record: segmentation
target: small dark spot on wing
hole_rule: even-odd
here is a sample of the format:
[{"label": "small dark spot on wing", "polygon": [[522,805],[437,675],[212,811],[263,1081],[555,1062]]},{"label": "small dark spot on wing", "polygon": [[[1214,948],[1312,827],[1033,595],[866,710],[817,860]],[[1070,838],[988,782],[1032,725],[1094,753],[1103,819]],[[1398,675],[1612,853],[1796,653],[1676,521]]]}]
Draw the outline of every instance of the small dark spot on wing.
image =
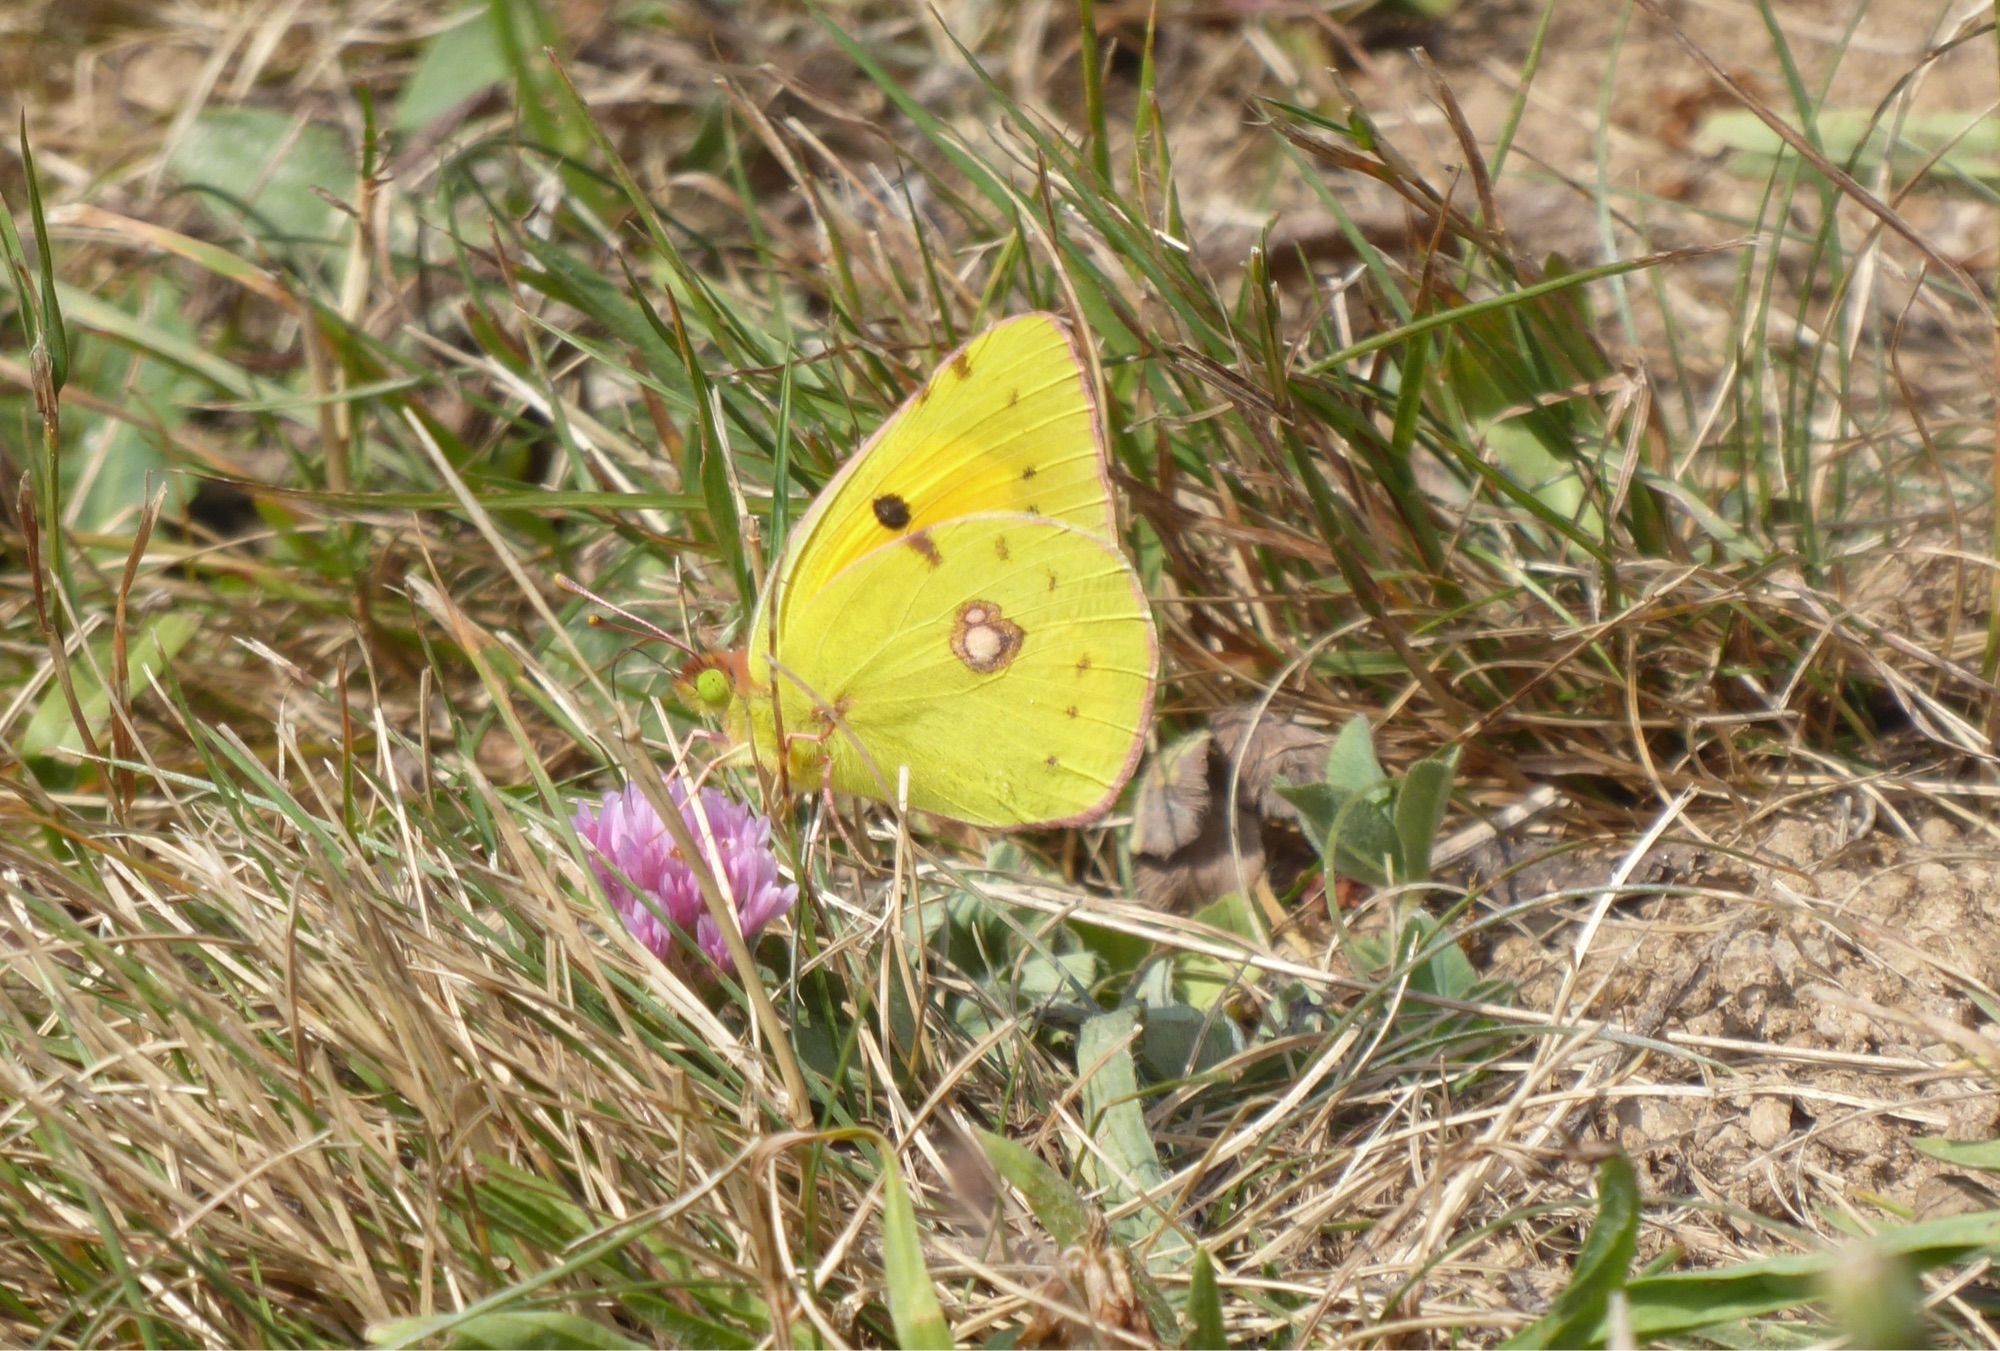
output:
[{"label": "small dark spot on wing", "polygon": [[952,365],[953,372],[961,380],[969,378],[972,369],[968,351],[961,350],[954,359]]},{"label": "small dark spot on wing", "polygon": [[905,542],[933,569],[940,567],[942,560],[938,549],[927,530],[921,530],[905,537]]}]

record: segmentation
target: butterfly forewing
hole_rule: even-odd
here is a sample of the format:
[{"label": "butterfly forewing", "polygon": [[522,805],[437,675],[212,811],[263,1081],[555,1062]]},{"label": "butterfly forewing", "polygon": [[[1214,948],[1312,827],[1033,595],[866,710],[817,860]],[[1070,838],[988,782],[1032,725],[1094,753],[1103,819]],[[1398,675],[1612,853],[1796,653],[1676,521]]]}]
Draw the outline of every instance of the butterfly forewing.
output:
[{"label": "butterfly forewing", "polygon": [[1109,540],[1115,531],[1099,415],[1085,366],[1065,325],[1051,314],[1034,313],[1001,322],[953,352],[826,486],[795,531],[774,577],[781,631],[798,608],[812,605],[820,588],[866,553],[951,519],[979,513],[1016,512],[1062,521]]}]

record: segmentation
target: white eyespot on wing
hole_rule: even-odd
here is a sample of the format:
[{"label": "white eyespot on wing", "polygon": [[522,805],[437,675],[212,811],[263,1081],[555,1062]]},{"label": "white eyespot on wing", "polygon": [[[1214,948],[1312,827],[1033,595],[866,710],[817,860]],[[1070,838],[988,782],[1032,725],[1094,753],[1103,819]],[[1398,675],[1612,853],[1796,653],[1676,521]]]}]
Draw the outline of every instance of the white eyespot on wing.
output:
[{"label": "white eyespot on wing", "polygon": [[1019,654],[1026,635],[1021,626],[1005,618],[999,605],[989,601],[977,599],[963,603],[957,610],[950,642],[953,653],[964,666],[978,674],[994,674],[1008,667]]}]

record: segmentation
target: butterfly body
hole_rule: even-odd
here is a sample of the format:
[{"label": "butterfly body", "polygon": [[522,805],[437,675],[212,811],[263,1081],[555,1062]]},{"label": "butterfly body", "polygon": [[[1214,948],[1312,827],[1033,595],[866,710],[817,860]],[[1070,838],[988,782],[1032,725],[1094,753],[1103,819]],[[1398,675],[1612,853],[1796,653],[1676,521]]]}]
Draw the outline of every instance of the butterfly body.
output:
[{"label": "butterfly body", "polygon": [[1147,730],[1157,669],[1157,644],[1142,584],[1117,545],[1100,417],[1083,363],[1064,326],[1050,315],[1030,314],[992,327],[954,354],[831,480],[793,533],[758,605],[746,649],[733,664],[732,730],[768,769],[780,762],[809,788],[816,774],[838,791],[894,802],[906,770],[908,807],[1002,829],[1079,823],[1108,809],[1135,767]]}]

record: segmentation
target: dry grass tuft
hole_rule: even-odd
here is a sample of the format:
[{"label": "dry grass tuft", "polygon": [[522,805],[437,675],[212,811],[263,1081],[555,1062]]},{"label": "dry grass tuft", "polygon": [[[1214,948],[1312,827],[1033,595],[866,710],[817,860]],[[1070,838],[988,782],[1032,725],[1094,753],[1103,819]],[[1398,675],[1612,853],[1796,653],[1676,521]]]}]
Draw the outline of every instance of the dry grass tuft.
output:
[{"label": "dry grass tuft", "polygon": [[[1206,10],[1043,6],[620,6],[504,0],[454,19],[421,7],[32,4],[0,13],[1,113],[25,112],[73,352],[54,422],[33,399],[49,386],[25,161],[0,153],[0,189],[30,264],[0,300],[1,649],[0,1340],[45,1344],[883,1343],[910,1339],[931,1288],[957,1340],[1182,1341],[1313,1344],[1615,1339],[1614,1283],[1638,1339],[1832,1337],[1813,1263],[1711,1275],[1875,1231],[1925,1279],[1930,1336],[1988,1344],[1995,1212],[1972,1163],[1916,1141],[1994,1137],[1994,758],[1990,170],[1941,118],[1990,103],[1990,33],[1816,3],[1763,25],[1747,7],[1647,18],[1475,6],[1417,30],[1249,5]],[[1390,771],[1455,750],[1454,830],[1535,804],[1468,865],[1340,907],[1329,879],[1180,917],[1130,904],[1127,824],[1007,841],[778,804],[780,846],[805,893],[786,940],[763,945],[774,1015],[729,984],[690,987],[609,923],[566,818],[615,775],[697,751],[659,655],[598,627],[553,579],[567,572],[705,646],[728,638],[762,570],[774,497],[796,507],[946,348],[990,318],[1035,305],[1068,311],[1095,335],[1131,543],[1167,644],[1160,745],[1250,702],[1315,729],[1365,714]],[[1591,1228],[1682,1272],[1592,1277]],[[1719,110],[1801,130],[1760,149]],[[1925,151],[1887,154],[1856,108]]]}]

